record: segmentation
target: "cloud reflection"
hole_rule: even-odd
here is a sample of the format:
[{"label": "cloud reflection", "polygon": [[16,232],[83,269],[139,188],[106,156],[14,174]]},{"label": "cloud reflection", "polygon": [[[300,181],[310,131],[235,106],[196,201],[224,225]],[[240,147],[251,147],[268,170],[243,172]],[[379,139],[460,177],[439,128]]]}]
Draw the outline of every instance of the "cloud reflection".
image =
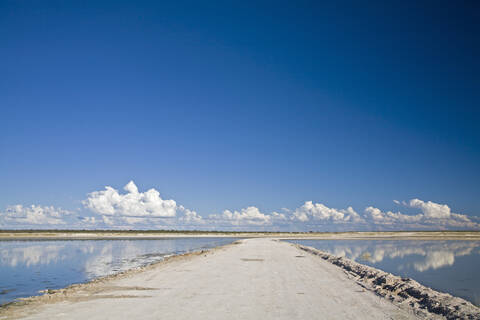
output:
[{"label": "cloud reflection", "polygon": [[65,245],[48,245],[44,246],[40,245],[25,245],[21,244],[13,247],[7,246],[0,249],[0,265],[6,265],[11,267],[24,266],[29,267],[41,264],[44,265],[55,263],[60,260],[66,259],[67,255],[63,250],[65,249]]},{"label": "cloud reflection", "polygon": [[470,241],[433,241],[435,242],[416,241],[388,242],[378,241],[364,244],[338,243],[332,245],[324,249],[337,256],[346,257],[353,260],[365,261],[374,264],[382,262],[385,258],[394,259],[408,259],[410,262],[398,265],[399,269],[413,267],[416,271],[423,272],[429,270],[453,265],[456,257],[464,256],[474,254],[480,252],[480,242]]},{"label": "cloud reflection", "polygon": [[108,242],[88,258],[85,263],[84,271],[88,278],[94,278],[108,275],[134,268],[161,260],[165,254],[173,253],[183,249],[178,240],[161,240],[161,245],[157,242],[157,247],[151,247],[149,242],[135,241],[130,241],[126,241]]}]

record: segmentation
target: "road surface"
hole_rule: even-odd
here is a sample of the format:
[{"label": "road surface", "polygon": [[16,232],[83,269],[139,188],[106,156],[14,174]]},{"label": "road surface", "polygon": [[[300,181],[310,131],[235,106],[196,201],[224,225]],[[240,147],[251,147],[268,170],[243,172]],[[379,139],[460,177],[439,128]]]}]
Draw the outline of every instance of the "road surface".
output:
[{"label": "road surface", "polygon": [[238,243],[212,250],[204,254],[193,255],[159,264],[144,271],[98,283],[91,288],[68,293],[65,298],[55,298],[49,303],[26,305],[21,313],[17,310],[15,316],[24,316],[28,319],[223,319],[416,319],[413,314],[364,289],[350,279],[343,270],[316,256],[301,250],[289,243],[264,238],[242,240]]}]

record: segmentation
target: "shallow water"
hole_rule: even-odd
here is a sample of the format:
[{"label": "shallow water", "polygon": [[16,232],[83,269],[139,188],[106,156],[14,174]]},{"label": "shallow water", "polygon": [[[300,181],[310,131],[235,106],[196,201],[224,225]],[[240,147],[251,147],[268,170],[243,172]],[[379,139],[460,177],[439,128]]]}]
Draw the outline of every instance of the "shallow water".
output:
[{"label": "shallow water", "polygon": [[98,277],[105,276],[162,260],[167,255],[177,254],[214,247],[233,242],[237,238],[175,238],[171,239],[149,240],[83,240],[23,241],[0,241],[0,305],[20,297],[25,297],[39,294],[39,290],[63,288],[71,284],[85,282]]},{"label": "shallow water", "polygon": [[374,267],[399,276],[411,278],[428,287],[460,297],[462,297],[480,307],[480,241],[424,241],[402,240],[288,240],[292,242],[313,247],[337,256],[346,257],[360,263]]}]

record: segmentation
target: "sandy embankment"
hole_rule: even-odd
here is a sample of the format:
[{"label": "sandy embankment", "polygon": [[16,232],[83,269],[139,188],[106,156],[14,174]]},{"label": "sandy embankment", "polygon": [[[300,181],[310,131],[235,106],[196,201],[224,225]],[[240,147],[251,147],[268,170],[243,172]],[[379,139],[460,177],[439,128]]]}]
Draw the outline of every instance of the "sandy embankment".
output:
[{"label": "sandy embankment", "polygon": [[442,316],[448,319],[480,319],[480,309],[471,303],[461,298],[453,296],[447,293],[439,292],[424,286],[412,279],[408,278],[402,278],[375,268],[360,264],[347,258],[335,256],[308,246],[297,245],[300,249],[318,256],[327,261],[341,268],[354,280],[361,286],[386,298],[403,309],[408,310],[413,310],[418,315],[422,315],[425,317]]},{"label": "sandy embankment", "polygon": [[14,304],[0,311],[0,317],[34,319],[223,319],[387,319],[444,318],[423,310],[412,308],[408,305],[397,305],[373,292],[367,285],[363,287],[353,280],[351,274],[317,255],[306,252],[293,244],[267,239],[248,239],[206,252],[173,257],[163,262],[145,268],[141,271],[131,271],[121,275],[98,280],[88,284],[78,285],[39,297],[28,299],[24,305]]}]

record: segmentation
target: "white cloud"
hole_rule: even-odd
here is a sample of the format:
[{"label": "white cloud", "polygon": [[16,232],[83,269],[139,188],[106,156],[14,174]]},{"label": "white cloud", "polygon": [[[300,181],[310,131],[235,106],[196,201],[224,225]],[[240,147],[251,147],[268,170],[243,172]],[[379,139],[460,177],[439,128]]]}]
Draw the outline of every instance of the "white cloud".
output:
[{"label": "white cloud", "polygon": [[138,224],[147,222],[144,218],[134,217],[124,216],[126,217],[122,217],[122,221],[127,224],[130,225]]},{"label": "white cloud", "polygon": [[421,213],[411,215],[403,214],[399,212],[395,213],[390,211],[384,212],[377,208],[370,206],[365,209],[365,217],[370,221],[378,225],[389,225],[398,229],[405,229],[411,227],[420,228],[427,227],[431,229],[434,228],[469,228],[476,229],[480,228],[480,224],[474,222],[465,215],[461,214],[453,213],[448,205],[435,203],[431,201],[426,202],[418,199],[413,199],[408,202],[403,201],[401,202],[394,200],[395,204],[401,204],[410,208],[417,208],[421,210]]},{"label": "white cloud", "polygon": [[438,204],[430,201],[426,202],[418,199],[413,199],[407,204],[413,208],[420,208],[424,215],[429,218],[449,218],[451,215],[451,210],[449,206],[444,204]]},{"label": "white cloud", "polygon": [[137,187],[132,180],[123,189],[128,192],[122,195],[114,188],[107,186],[105,190],[92,192],[88,194],[88,198],[83,201],[84,206],[94,212],[103,215],[109,215],[135,217],[176,217],[177,205],[174,200],[165,200],[160,197],[160,193],[153,188],[143,193],[139,192]]},{"label": "white cloud", "polygon": [[128,228],[128,226],[140,225],[151,228],[158,225],[167,226],[173,228],[180,226],[195,226],[204,224],[203,218],[194,211],[177,204],[175,200],[166,200],[161,198],[160,194],[157,190],[152,188],[145,192],[139,192],[138,188],[132,180],[123,188],[127,193],[121,193],[117,190],[107,185],[104,190],[92,192],[88,194],[87,199],[82,202],[85,208],[100,216],[84,218],[82,221],[88,224],[102,223],[110,227],[115,227]]},{"label": "white cloud", "polygon": [[240,211],[234,211],[226,210],[220,215],[213,214],[209,216],[210,220],[222,223],[228,223],[232,225],[238,226],[243,225],[264,225],[271,224],[273,217],[272,215],[268,215],[260,212],[258,208],[253,206],[249,206],[249,207],[241,209]]},{"label": "white cloud", "polygon": [[421,215],[409,215],[403,214],[399,212],[395,213],[390,211],[384,212],[377,208],[370,206],[365,209],[366,219],[370,218],[374,223],[389,224],[393,224],[401,222],[402,223],[412,223],[417,222],[421,220],[423,216]]},{"label": "white cloud", "polygon": [[5,213],[1,213],[2,220],[4,220],[5,224],[24,225],[58,225],[65,224],[64,218],[72,213],[72,212],[51,206],[47,206],[33,205],[25,207],[22,205],[7,206]]},{"label": "white cloud", "polygon": [[182,206],[179,206],[179,211],[183,212],[183,216],[178,219],[183,223],[188,224],[204,224],[204,221],[202,217],[194,211],[187,209]]},{"label": "white cloud", "polygon": [[231,228],[246,230],[274,230],[297,231],[317,230],[326,231],[366,230],[451,229],[480,229],[480,223],[473,217],[452,212],[448,205],[417,199],[406,201],[393,200],[395,204],[418,210],[417,214],[406,214],[399,212],[385,211],[369,205],[360,215],[350,206],[344,209],[331,208],[321,203],[307,201],[297,208],[292,210],[283,207],[279,212],[263,212],[253,205],[239,210],[225,210],[220,214],[213,214],[203,217],[195,211],[178,204],[173,200],[163,199],[158,191],[152,188],[144,192],[140,191],[132,180],[131,181],[123,187],[124,193],[106,185],[105,190],[95,191],[88,194],[86,199],[82,201],[84,208],[90,210],[90,215],[79,211],[75,213],[51,206],[37,206],[23,207],[22,205],[10,206],[4,212],[0,212],[0,227],[5,228],[13,227],[22,228],[52,226],[64,228],[118,228],[127,229],[131,228],[152,229],[226,229]]},{"label": "white cloud", "polygon": [[87,217],[83,217],[80,219],[83,223],[95,225],[96,224],[99,222],[97,218],[96,220],[96,217],[92,217],[88,216]]},{"label": "white cloud", "polygon": [[[282,208],[283,213],[275,212],[267,213],[263,213],[256,207],[252,206],[236,211],[225,210],[222,214],[209,215],[209,221],[217,225],[230,226],[268,226],[277,228],[281,226],[284,230],[289,230],[289,226],[295,225],[296,230],[306,227],[306,224],[311,222],[315,224],[322,223],[326,225],[329,223],[339,224],[341,223],[354,225],[356,223],[364,223],[364,219],[351,207],[341,210],[328,207],[319,203],[314,203],[311,201],[307,201],[300,207],[292,211],[286,208]],[[311,227],[311,223],[307,226]]]},{"label": "white cloud", "polygon": [[230,211],[232,210],[224,210],[222,214],[213,214],[209,216],[206,222],[213,226],[224,228],[236,227],[236,229],[251,230],[268,230],[264,228],[271,228],[276,229],[281,225],[285,225],[288,221],[287,217],[284,213],[274,212],[268,214],[260,212],[260,209],[254,206],[250,206],[239,210]]},{"label": "white cloud", "polygon": [[304,222],[312,220],[330,221],[335,223],[342,222],[362,222],[363,220],[360,216],[351,206],[346,209],[340,209],[330,208],[320,203],[314,203],[311,201],[307,201],[300,207],[295,210],[293,214],[293,218],[301,222]]},{"label": "white cloud", "polygon": [[112,218],[108,216],[103,216],[101,217],[104,224],[109,226],[113,226],[114,224],[114,222]]},{"label": "white cloud", "polygon": [[[274,212],[271,213],[272,219],[274,221],[286,221],[287,219],[286,215],[282,213]],[[287,212],[289,211],[284,208],[283,209],[281,209]]]}]

